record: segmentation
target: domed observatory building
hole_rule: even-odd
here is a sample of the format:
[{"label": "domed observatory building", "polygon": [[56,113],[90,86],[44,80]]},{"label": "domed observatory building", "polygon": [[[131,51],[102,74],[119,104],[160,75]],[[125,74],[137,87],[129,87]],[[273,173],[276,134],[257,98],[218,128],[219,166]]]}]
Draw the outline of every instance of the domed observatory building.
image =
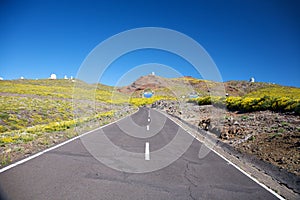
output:
[{"label": "domed observatory building", "polygon": [[143,93],[143,97],[146,98],[151,98],[154,94],[154,92],[150,89],[145,89]]}]

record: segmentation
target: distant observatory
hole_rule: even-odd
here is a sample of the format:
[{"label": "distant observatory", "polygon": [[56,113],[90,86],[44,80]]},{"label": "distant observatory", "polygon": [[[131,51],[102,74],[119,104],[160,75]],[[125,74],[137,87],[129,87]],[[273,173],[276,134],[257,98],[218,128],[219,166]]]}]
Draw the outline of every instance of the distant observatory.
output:
[{"label": "distant observatory", "polygon": [[0,77],[0,80],[3,80],[3,77]]},{"label": "distant observatory", "polygon": [[253,77],[251,77],[249,81],[249,82],[254,83],[255,82],[255,78]]},{"label": "distant observatory", "polygon": [[19,78],[22,80],[25,78],[22,76]]},{"label": "distant observatory", "polygon": [[154,94],[154,92],[150,89],[145,89],[143,93],[143,97],[146,98],[151,98]]},{"label": "distant observatory", "polygon": [[49,79],[54,79],[52,80],[56,79],[57,79],[57,78],[56,74],[51,74]]},{"label": "distant observatory", "polygon": [[189,94],[189,98],[198,98],[199,96],[196,92],[192,92]]}]

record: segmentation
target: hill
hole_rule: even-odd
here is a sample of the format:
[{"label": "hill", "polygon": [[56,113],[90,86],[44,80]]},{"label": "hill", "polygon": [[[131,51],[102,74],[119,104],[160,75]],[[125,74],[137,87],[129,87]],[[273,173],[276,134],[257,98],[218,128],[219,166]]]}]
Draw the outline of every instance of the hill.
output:
[{"label": "hill", "polygon": [[[74,118],[74,101],[77,110],[80,114],[86,117],[111,110],[111,103],[117,108],[130,104],[139,106],[152,103],[160,99],[187,100],[190,93],[194,92],[199,94],[199,98],[190,100],[199,103],[200,105],[214,103],[225,103],[229,109],[249,111],[253,108],[258,109],[278,109],[280,111],[291,111],[299,108],[300,94],[300,88],[282,86],[268,83],[252,83],[244,81],[230,81],[223,83],[225,91],[230,97],[226,99],[219,97],[210,97],[211,89],[218,85],[223,84],[211,81],[196,79],[192,77],[170,78],[165,78],[151,75],[141,77],[128,86],[120,88],[98,84],[91,85],[79,80],[67,80],[63,79],[53,80],[46,79],[38,80],[22,80],[0,81],[0,132],[12,131],[36,125],[59,121],[70,120]],[[149,99],[141,98],[144,90],[150,89],[154,92],[155,96]],[[79,103],[75,99],[84,100],[84,103]],[[87,113],[86,110],[93,110]],[[269,108],[266,104],[270,104]]]},{"label": "hill", "polygon": [[224,87],[224,91],[230,96],[239,96],[256,97],[271,96],[288,97],[298,99],[300,99],[300,88],[284,86],[269,83],[259,82],[235,81],[229,81],[222,83],[211,81],[206,80],[198,79],[188,76],[177,78],[165,78],[153,75],[148,75],[141,77],[129,85],[118,89],[119,92],[136,96],[140,97],[142,93],[145,89],[150,89],[158,95],[173,96],[188,95],[187,91],[188,92],[192,91],[196,92],[201,96],[206,96],[210,95],[210,90],[220,85]]}]

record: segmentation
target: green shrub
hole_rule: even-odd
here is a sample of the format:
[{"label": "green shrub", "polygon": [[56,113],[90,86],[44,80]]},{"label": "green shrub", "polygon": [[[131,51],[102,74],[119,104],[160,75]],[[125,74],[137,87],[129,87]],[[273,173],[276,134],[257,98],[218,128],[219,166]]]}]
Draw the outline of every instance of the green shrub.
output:
[{"label": "green shrub", "polygon": [[296,114],[300,114],[300,100],[287,97],[276,97],[272,96],[254,97],[226,97],[228,98],[220,97],[213,97],[207,96],[205,97],[201,97],[197,98],[197,101],[199,105],[213,105],[217,107],[221,107],[225,105],[226,105],[227,109],[233,111],[249,112],[269,110],[279,112],[292,112]]}]

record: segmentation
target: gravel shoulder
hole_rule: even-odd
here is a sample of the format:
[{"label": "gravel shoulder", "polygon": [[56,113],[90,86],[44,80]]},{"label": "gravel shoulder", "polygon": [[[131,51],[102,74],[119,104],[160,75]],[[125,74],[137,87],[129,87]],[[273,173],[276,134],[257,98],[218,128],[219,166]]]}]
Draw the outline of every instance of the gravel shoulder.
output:
[{"label": "gravel shoulder", "polygon": [[231,112],[210,106],[200,106],[190,103],[178,103],[174,101],[158,101],[152,105],[152,108],[165,112],[192,131],[197,138],[205,142],[212,141],[217,144],[214,148],[218,149],[223,156],[235,161],[237,165],[253,176],[258,180],[288,199],[295,199],[299,198],[300,188],[299,189],[300,175],[300,116],[263,111],[258,112],[246,113]]}]

